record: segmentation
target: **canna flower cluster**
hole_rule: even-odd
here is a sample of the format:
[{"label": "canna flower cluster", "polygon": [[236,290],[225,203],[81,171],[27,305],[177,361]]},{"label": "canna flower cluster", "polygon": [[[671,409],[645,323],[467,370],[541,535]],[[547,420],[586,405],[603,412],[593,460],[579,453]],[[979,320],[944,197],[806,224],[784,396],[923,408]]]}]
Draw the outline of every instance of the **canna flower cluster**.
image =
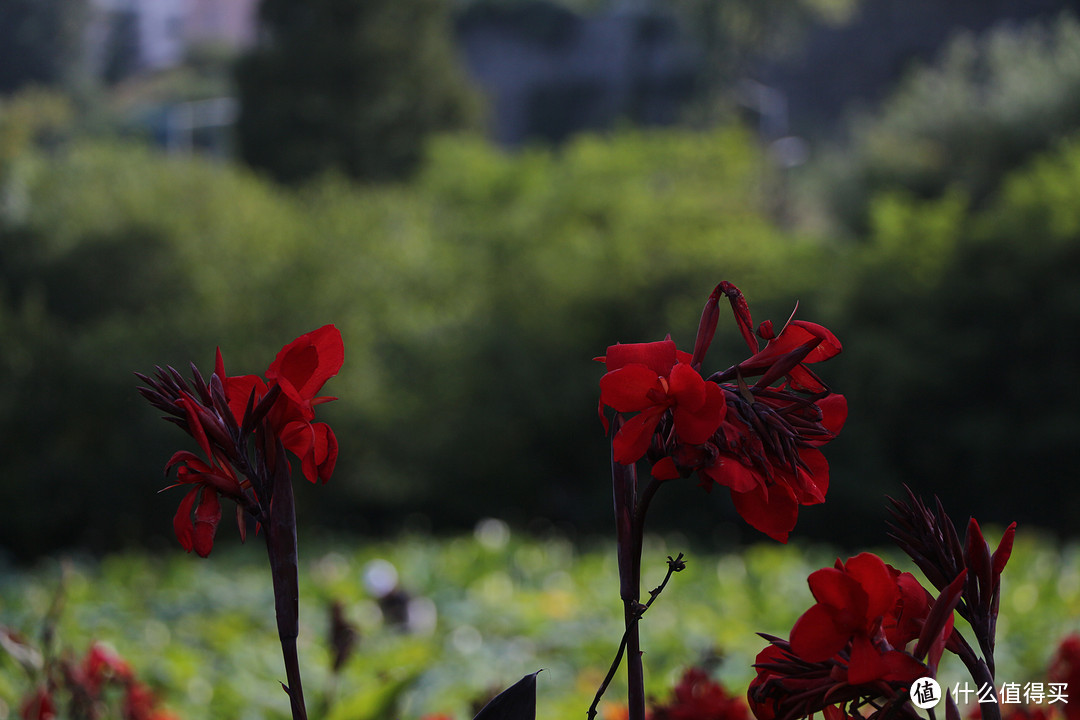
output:
[{"label": "canna flower cluster", "polygon": [[[1064,683],[1071,688],[1080,688],[1080,633],[1072,633],[1062,640],[1050,661],[1047,677],[1050,682]],[[1064,713],[1067,720],[1080,720],[1080,703],[1068,703],[1064,708]]]},{"label": "canna flower cluster", "polygon": [[312,483],[327,481],[333,472],[338,454],[337,437],[326,423],[315,422],[315,406],[335,399],[318,395],[325,383],[339,372],[345,356],[341,333],[331,324],[295,338],[279,351],[263,377],[253,375],[227,376],[219,349],[209,382],[192,366],[193,379],[190,384],[174,368],[158,369],[155,376],[137,375],[148,387],[138,388],[142,396],[195,439],[204,457],[185,450],[175,453],[166,464],[166,475],[175,468],[178,486],[190,486],[172,521],[181,546],[204,557],[209,555],[222,514],[220,497],[235,501],[237,525],[242,541],[246,535],[246,516],[251,516],[264,531],[274,590],[275,612],[288,682],[281,685],[289,697],[293,720],[307,720],[297,649],[299,606],[297,532],[289,453],[300,461],[302,474]]},{"label": "canna flower cluster", "polygon": [[702,668],[689,668],[683,674],[673,690],[673,695],[670,701],[666,703],[653,702],[650,715],[650,720],[749,720],[749,715],[747,707],[741,697],[732,695],[720,684],[712,680]]},{"label": "canna flower cluster", "polygon": [[[81,662],[60,661],[52,678],[29,694],[20,704],[19,717],[23,720],[55,720],[61,717],[61,709],[67,716],[89,720],[116,716],[122,720],[178,720],[176,715],[160,706],[158,699],[150,688],[138,680],[128,663],[115,652],[103,644],[95,642],[90,647]],[[118,705],[119,714],[108,713],[113,705]]]},{"label": "canna flower cluster", "polygon": [[[612,439],[612,460],[627,466],[647,457],[653,478],[664,481],[696,474],[706,490],[717,484],[728,488],[737,511],[751,526],[784,543],[796,523],[799,507],[824,502],[829,482],[829,466],[820,448],[836,437],[847,417],[845,396],[833,392],[808,366],[836,356],[842,349],[839,340],[824,326],[791,318],[777,334],[769,320],[754,330],[749,308],[740,290],[726,281],[716,286],[704,308],[692,354],[677,350],[674,341],[611,345],[600,359],[608,372],[600,380],[600,415],[606,431],[612,429],[606,411],[633,415],[620,421]],[[726,296],[751,354],[749,358],[704,378],[700,366],[713,338],[719,318],[719,301]]]},{"label": "canna flower cluster", "polygon": [[[787,640],[763,634],[770,644],[757,656],[757,675],[747,692],[751,708],[758,720],[792,720],[823,711],[827,718],[886,717],[893,713],[918,717],[907,704],[909,687],[920,677],[935,677],[945,649],[959,656],[978,686],[993,685],[993,653],[1001,574],[1011,553],[1016,524],[1010,525],[994,553],[990,550],[975,519],[970,520],[964,543],[939,504],[933,513],[909,492],[909,502],[893,501],[893,537],[939,592],[935,598],[912,574],[895,569],[873,554],[863,553],[812,573],[807,580],[816,603],[797,620]],[[954,611],[968,621],[983,653],[980,658],[954,623]],[[995,702],[984,708],[984,716],[998,720],[1001,712]]]},{"label": "canna flower cluster", "polygon": [[255,375],[227,376],[220,350],[216,354],[215,371],[207,382],[193,364],[190,384],[174,368],[158,369],[154,377],[136,374],[148,387],[139,388],[141,395],[194,438],[204,456],[185,450],[177,451],[166,464],[166,473],[175,470],[177,482],[170,487],[189,486],[174,518],[174,531],[182,547],[205,557],[210,554],[222,513],[220,497],[236,502],[238,528],[242,538],[246,535],[245,513],[263,524],[268,520],[275,473],[290,474],[291,468],[285,454],[286,450],[299,460],[303,475],[312,483],[329,480],[339,452],[336,437],[328,424],[314,421],[314,406],[335,399],[318,395],[323,385],[341,369],[344,353],[341,335],[331,324],[299,337],[280,350],[263,377]]},{"label": "canna flower cluster", "polygon": [[866,552],[811,574],[808,581],[816,602],[796,622],[787,641],[764,635],[771,643],[756,658],[757,675],[747,694],[757,720],[786,720],[803,717],[834,707],[854,715],[857,709],[884,698],[888,703],[907,696],[899,693],[920,677],[931,676],[953,632],[952,610],[959,596],[955,587],[935,600],[910,573],[902,573],[872,554]]}]

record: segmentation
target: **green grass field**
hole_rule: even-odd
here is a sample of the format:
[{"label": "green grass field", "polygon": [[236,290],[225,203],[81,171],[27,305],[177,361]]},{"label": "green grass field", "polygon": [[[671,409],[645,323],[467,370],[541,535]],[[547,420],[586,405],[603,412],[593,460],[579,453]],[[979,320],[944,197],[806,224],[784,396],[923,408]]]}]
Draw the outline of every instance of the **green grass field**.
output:
[{"label": "green grass field", "polygon": [[[487,522],[473,535],[443,540],[406,536],[393,542],[301,543],[301,659],[311,717],[334,719],[413,718],[437,711],[469,719],[473,701],[538,669],[538,718],[583,718],[621,637],[621,610],[614,554],[606,545],[577,547],[562,539],[533,540],[510,533],[500,522]],[[264,552],[257,538],[243,548],[223,541],[208,560],[173,552],[162,556],[124,554],[96,561],[50,560],[29,571],[0,570],[0,624],[36,639],[63,576],[63,604],[56,645],[80,656],[93,639],[110,643],[181,717],[246,720],[288,717],[287,700],[278,683],[284,675],[273,616],[273,600]],[[831,563],[836,554],[824,547],[756,545],[734,555],[690,546],[678,538],[650,538],[644,554],[644,590],[663,580],[667,555],[685,551],[688,562],[641,622],[648,690],[661,698],[684,666],[722,656],[714,673],[737,694],[745,692],[754,656],[764,644],[755,631],[786,635],[795,619],[813,602],[805,581],[809,572]],[[1057,546],[1027,536],[1021,527],[1015,552],[1004,574],[998,651],[998,682],[1037,680],[1058,638],[1080,628],[1080,545]],[[364,575],[377,559],[392,563],[413,600],[413,631],[392,627],[365,586]],[[357,650],[335,682],[329,669],[328,605],[339,600],[361,635]],[[0,651],[0,719],[17,716],[18,699],[30,682],[12,659]],[[959,661],[944,660],[942,682],[964,679]],[[880,553],[901,570],[915,570],[905,558],[887,548]],[[617,702],[625,687],[616,681],[605,699]]]}]

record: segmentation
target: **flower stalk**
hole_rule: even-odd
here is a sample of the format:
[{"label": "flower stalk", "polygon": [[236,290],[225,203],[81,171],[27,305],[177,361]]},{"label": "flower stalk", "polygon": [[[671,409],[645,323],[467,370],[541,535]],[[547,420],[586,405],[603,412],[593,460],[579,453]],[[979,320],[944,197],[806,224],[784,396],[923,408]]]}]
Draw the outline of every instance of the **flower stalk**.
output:
[{"label": "flower stalk", "polygon": [[[628,720],[645,720],[644,681],[638,625],[645,606],[641,602],[641,560],[646,512],[661,484],[696,474],[705,488],[718,484],[729,489],[737,511],[753,526],[777,540],[786,541],[801,506],[823,502],[828,485],[828,465],[818,448],[835,438],[848,414],[844,397],[833,392],[806,365],[827,360],[841,351],[840,342],[823,326],[791,319],[778,334],[766,320],[755,333],[746,301],[736,286],[724,281],[714,288],[702,310],[692,354],[680,351],[669,337],[662,341],[611,345],[599,360],[605,364],[606,373],[600,380],[599,418],[610,435],[617,554],[625,631],[616,659],[597,696],[599,700],[625,652],[627,658]],[[740,332],[752,355],[746,360],[706,377],[700,368],[714,337],[723,297],[728,300]],[[645,459],[650,465],[647,485],[639,488],[638,461]],[[752,387],[746,379],[759,378]],[[595,701],[588,716],[595,716]]]},{"label": "flower stalk", "polygon": [[[273,489],[273,500],[266,528],[266,540],[275,600],[275,611],[279,637],[286,671],[287,683],[283,686],[289,697],[293,720],[307,720],[297,649],[297,642],[299,631],[299,618],[298,558],[294,495],[287,463],[277,462],[274,467]],[[283,449],[279,442],[277,448],[279,458],[283,457]]]},{"label": "flower stalk", "polygon": [[[640,616],[640,574],[643,539],[643,513],[639,512],[637,492],[637,473],[635,464],[625,465],[612,459],[613,494],[616,520],[616,535],[618,566],[620,581],[620,594],[624,610],[624,637],[619,652],[625,649],[627,660],[627,672],[629,720],[644,720],[645,707],[644,680],[638,623]],[[621,420],[617,419],[615,424],[621,424]]]},{"label": "flower stalk", "polygon": [[235,501],[237,525],[242,541],[246,536],[248,516],[264,531],[275,599],[275,613],[288,683],[281,683],[289,697],[293,720],[307,720],[297,649],[299,602],[297,531],[291,466],[286,451],[299,460],[302,474],[312,483],[329,480],[338,455],[337,438],[327,424],[314,421],[314,406],[335,399],[317,396],[324,383],[339,372],[344,356],[341,334],[330,324],[299,337],[281,349],[263,377],[251,375],[229,377],[219,352],[208,384],[193,364],[191,384],[172,368],[158,369],[155,376],[137,375],[147,386],[138,389],[145,398],[195,439],[204,457],[185,450],[175,453],[166,466],[166,474],[175,470],[178,485],[189,487],[172,522],[180,545],[205,557],[210,554],[222,513],[220,497]]}]

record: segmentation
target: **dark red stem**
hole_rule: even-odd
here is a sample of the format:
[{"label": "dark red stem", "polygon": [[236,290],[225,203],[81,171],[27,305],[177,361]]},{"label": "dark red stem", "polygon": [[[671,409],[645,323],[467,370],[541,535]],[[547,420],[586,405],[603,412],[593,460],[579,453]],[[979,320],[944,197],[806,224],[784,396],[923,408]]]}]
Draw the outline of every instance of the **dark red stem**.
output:
[{"label": "dark red stem", "polygon": [[[627,666],[629,720],[645,720],[645,703],[644,678],[638,620],[643,609],[640,599],[641,565],[645,515],[652,498],[661,484],[653,478],[638,497],[636,464],[625,465],[611,459],[616,531],[618,567],[620,578],[620,594],[624,607],[625,647]],[[621,419],[617,415],[612,431],[613,437],[621,424]]]},{"label": "dark red stem", "polygon": [[307,720],[297,650],[299,601],[297,540],[294,497],[288,465],[284,460],[284,452],[279,443],[273,478],[273,493],[266,525],[267,550],[272,573],[276,615],[279,635],[287,677],[286,691],[289,695],[293,720]]}]

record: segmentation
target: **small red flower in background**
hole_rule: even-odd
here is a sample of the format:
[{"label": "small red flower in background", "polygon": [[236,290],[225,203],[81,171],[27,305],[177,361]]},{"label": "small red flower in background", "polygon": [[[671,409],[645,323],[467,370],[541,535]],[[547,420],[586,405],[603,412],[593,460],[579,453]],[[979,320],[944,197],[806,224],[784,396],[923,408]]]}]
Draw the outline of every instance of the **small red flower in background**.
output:
[{"label": "small red flower in background", "polygon": [[132,681],[134,676],[129,664],[113,650],[99,642],[95,642],[90,645],[79,669],[79,676],[81,683],[91,696],[95,696],[99,694],[103,686],[109,682],[126,683]]},{"label": "small red flower in background", "polygon": [[128,685],[124,695],[122,710],[122,720],[179,720],[178,716],[167,710],[158,707],[158,700],[154,693],[146,686],[137,682],[133,682]]},{"label": "small red flower in background", "polygon": [[57,708],[47,688],[41,687],[24,700],[20,708],[20,717],[24,720],[55,720],[57,716]]},{"label": "small red flower in background", "polygon": [[705,671],[699,668],[691,668],[686,670],[675,688],[671,701],[666,704],[653,704],[651,720],[747,720],[749,716],[747,705],[742,698],[730,694],[718,683],[710,679]]},{"label": "small red flower in background", "polygon": [[[1050,682],[1067,683],[1069,688],[1080,688],[1080,633],[1073,633],[1062,640],[1049,664],[1047,677]],[[1080,702],[1069,702],[1063,709],[1067,720],[1080,720]]]},{"label": "small red flower in background", "polygon": [[174,531],[183,548],[205,557],[210,553],[222,513],[221,496],[237,503],[237,524],[242,538],[246,535],[245,512],[261,523],[268,517],[272,491],[269,476],[281,461],[279,447],[300,459],[302,474],[313,483],[330,479],[339,451],[336,437],[328,424],[314,421],[314,406],[335,399],[318,395],[325,382],[340,371],[345,353],[340,332],[331,324],[302,335],[281,349],[263,377],[255,375],[227,376],[220,351],[216,354],[215,371],[207,383],[193,365],[194,378],[191,384],[171,368],[158,370],[154,379],[139,373],[138,377],[150,386],[139,391],[195,439],[206,459],[186,450],[175,453],[166,465],[166,472],[176,469],[178,485],[191,485],[174,516]]},{"label": "small red flower in background", "polygon": [[[158,698],[149,688],[138,680],[128,663],[112,649],[101,643],[93,642],[80,663],[74,663],[66,654],[58,659],[49,659],[44,672],[50,679],[48,687],[41,686],[25,699],[20,707],[20,717],[24,720],[54,720],[59,717],[57,708],[58,704],[65,708],[65,717],[82,718],[117,718],[121,720],[179,720],[178,716],[160,707]],[[120,702],[119,714],[112,712],[114,699]],[[110,688],[122,691],[122,697],[111,693]]]}]

